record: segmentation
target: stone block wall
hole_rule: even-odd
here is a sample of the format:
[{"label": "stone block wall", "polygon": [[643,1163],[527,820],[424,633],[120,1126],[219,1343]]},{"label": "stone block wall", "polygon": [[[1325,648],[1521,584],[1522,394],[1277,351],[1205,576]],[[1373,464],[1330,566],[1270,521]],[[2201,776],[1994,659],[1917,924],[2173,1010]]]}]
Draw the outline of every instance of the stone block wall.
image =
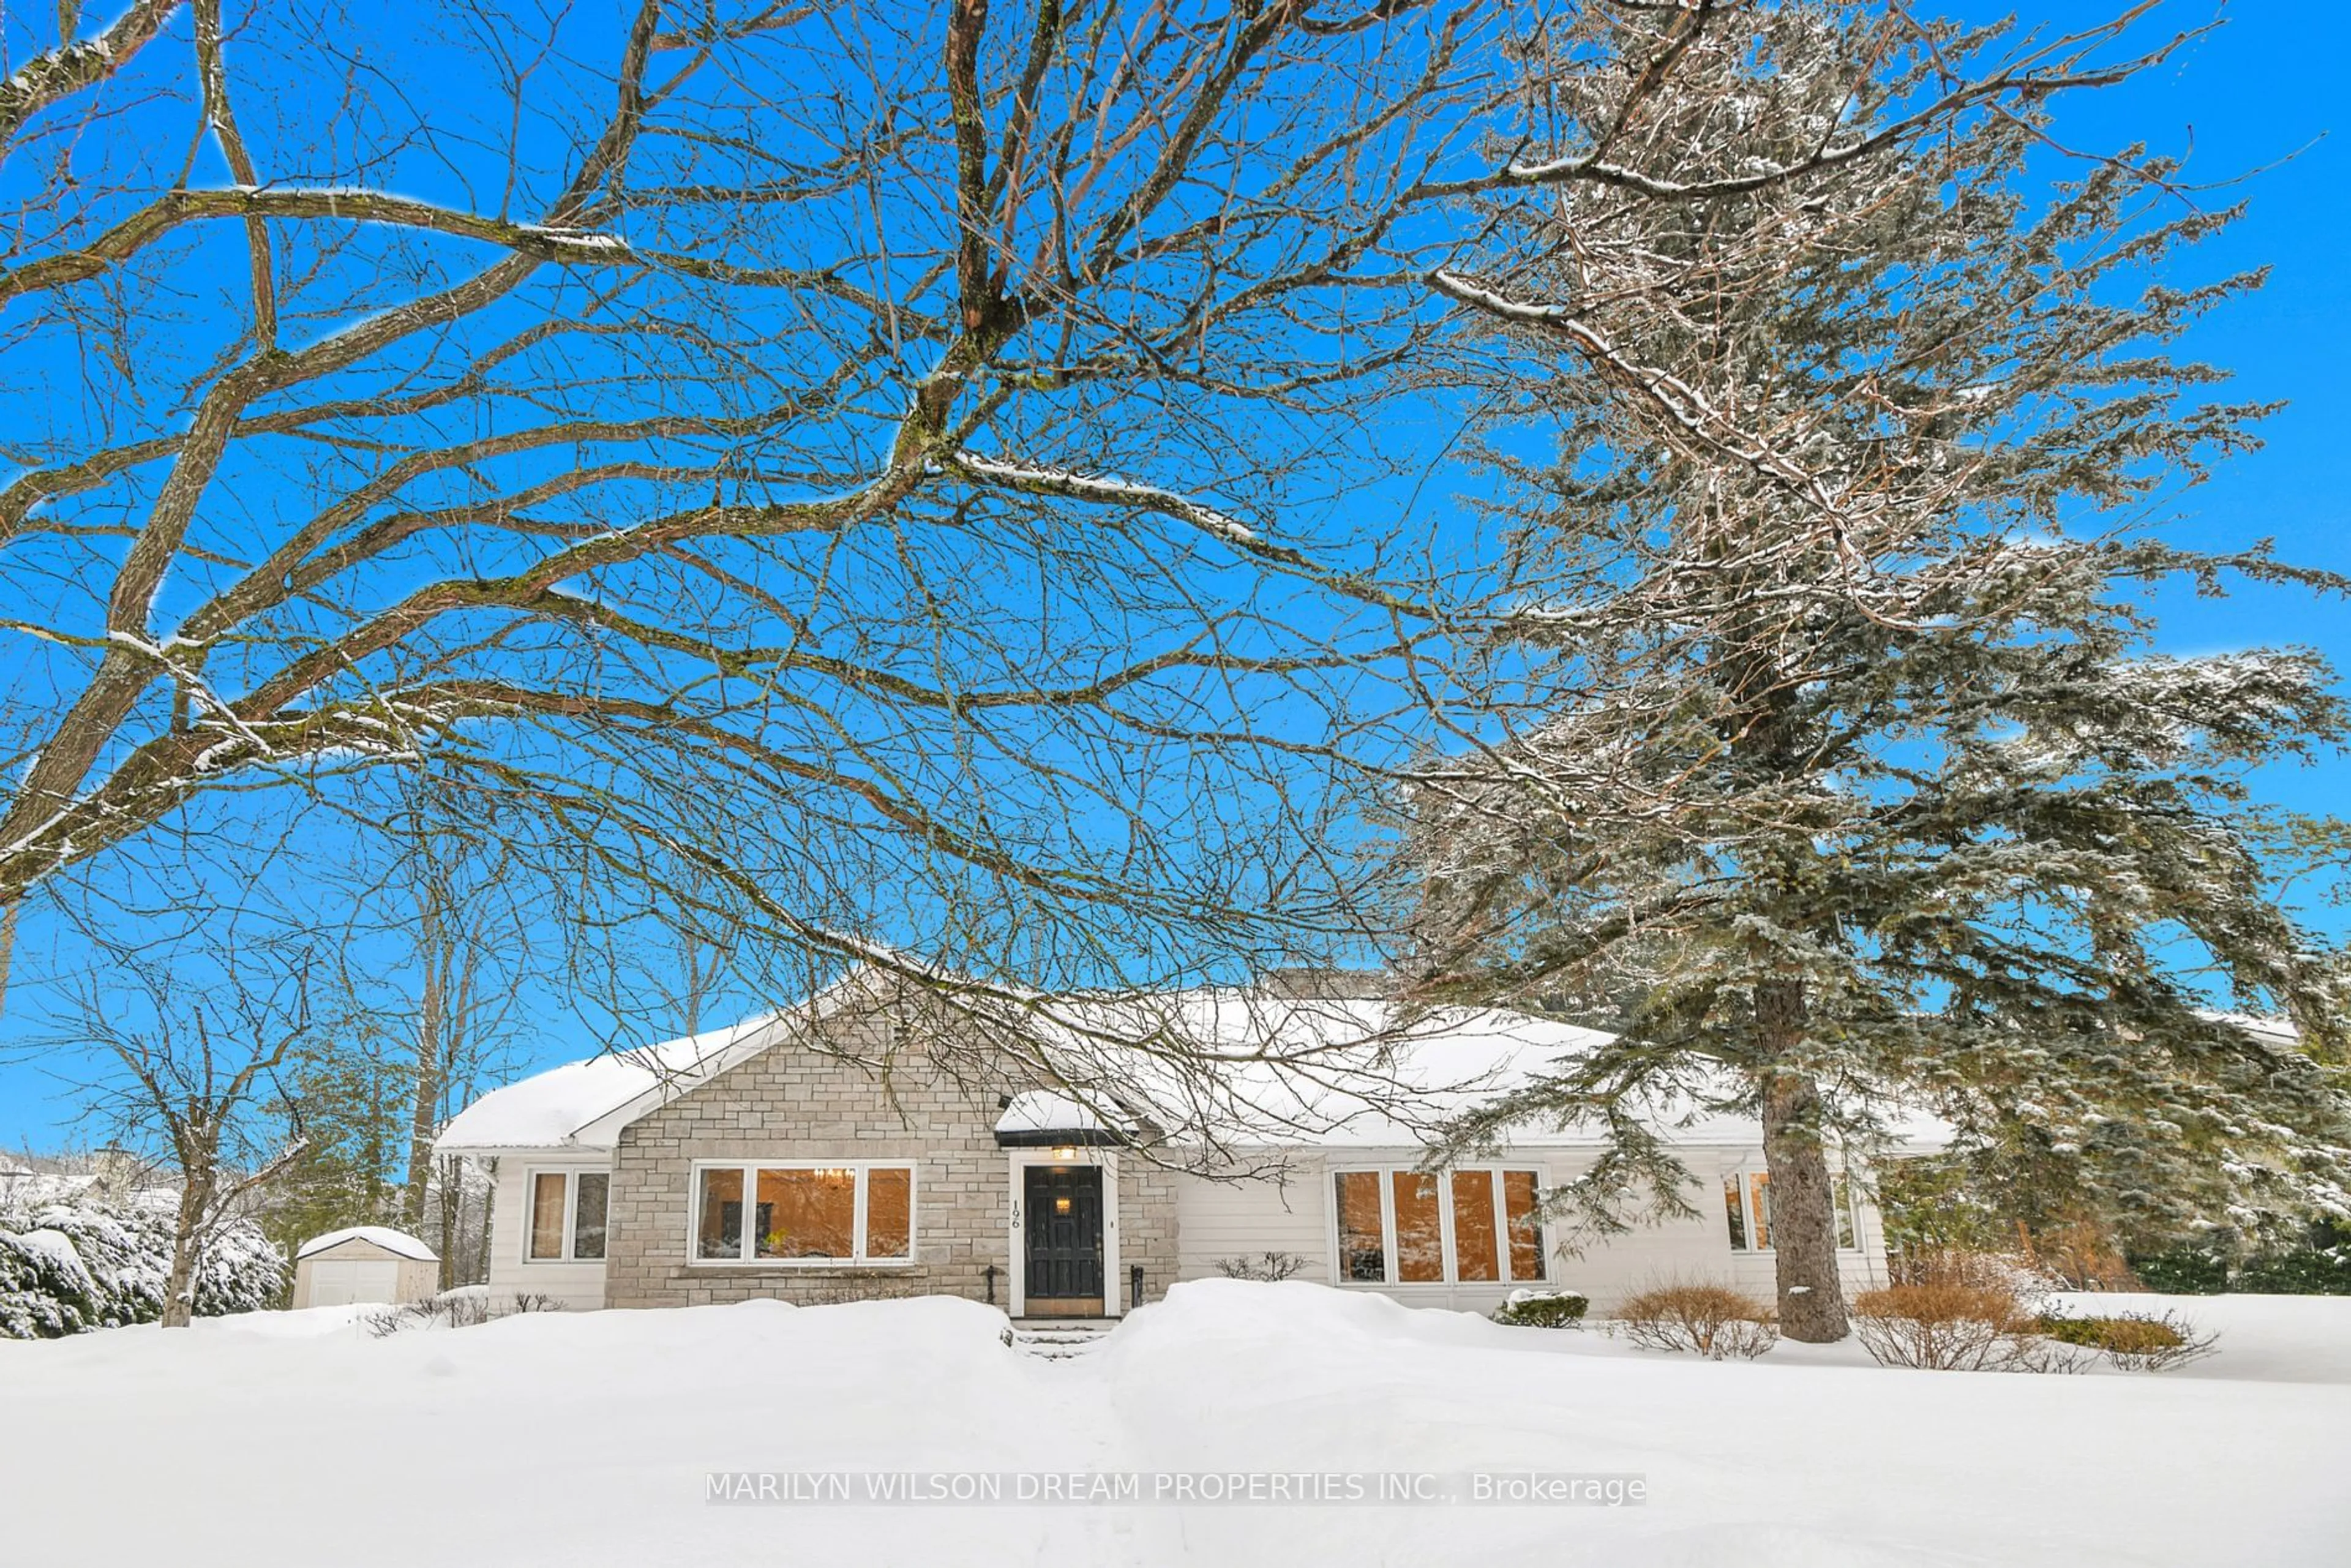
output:
[{"label": "stone block wall", "polygon": [[[869,1296],[948,1293],[986,1301],[988,1265],[997,1267],[996,1301],[1009,1305],[1009,1160],[993,1138],[1000,1097],[1028,1084],[957,1082],[874,1013],[836,1015],[816,1040],[782,1043],[695,1088],[623,1129],[614,1153],[604,1304],[621,1308],[723,1303],[759,1297],[815,1304]],[[697,1262],[690,1255],[691,1184],[695,1161],[905,1160],[915,1166],[914,1260],[912,1265],[860,1268]],[[1144,1266],[1146,1299],[1156,1299],[1176,1277],[1177,1252],[1174,1178],[1131,1153],[1119,1161],[1122,1289],[1131,1263]]]}]

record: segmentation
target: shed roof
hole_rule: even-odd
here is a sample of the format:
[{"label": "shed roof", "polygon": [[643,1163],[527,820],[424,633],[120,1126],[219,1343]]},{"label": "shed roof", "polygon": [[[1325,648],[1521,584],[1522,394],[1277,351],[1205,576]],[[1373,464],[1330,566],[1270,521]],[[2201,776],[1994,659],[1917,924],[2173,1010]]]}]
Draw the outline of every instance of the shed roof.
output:
[{"label": "shed roof", "polygon": [[438,1256],[419,1239],[388,1228],[376,1226],[357,1226],[336,1230],[308,1240],[298,1249],[297,1260],[315,1256],[352,1241],[366,1242],[402,1257],[418,1261],[438,1262]]}]

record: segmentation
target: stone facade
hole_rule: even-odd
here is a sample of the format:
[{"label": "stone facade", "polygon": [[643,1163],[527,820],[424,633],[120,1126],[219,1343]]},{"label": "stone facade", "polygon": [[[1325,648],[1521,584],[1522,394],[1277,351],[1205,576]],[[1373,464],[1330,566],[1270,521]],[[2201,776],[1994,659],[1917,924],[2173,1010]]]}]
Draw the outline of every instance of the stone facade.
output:
[{"label": "stone facade", "polygon": [[[1011,1162],[993,1133],[1001,1097],[1029,1085],[1008,1078],[992,1083],[956,1080],[926,1053],[900,1042],[883,1016],[870,1013],[834,1016],[818,1040],[778,1044],[641,1117],[621,1132],[612,1164],[604,1304],[619,1308],[672,1307],[772,1298],[810,1304],[871,1296],[949,1293],[986,1301],[995,1266],[994,1300],[1009,1304]],[[912,1265],[851,1267],[699,1263],[689,1256],[691,1186],[695,1161],[907,1160],[916,1167],[914,1259]],[[1120,1289],[1124,1291],[1131,1265],[1144,1266],[1145,1300],[1156,1299],[1176,1278],[1178,1248],[1175,1177],[1132,1152],[1119,1152],[1117,1190]]]}]

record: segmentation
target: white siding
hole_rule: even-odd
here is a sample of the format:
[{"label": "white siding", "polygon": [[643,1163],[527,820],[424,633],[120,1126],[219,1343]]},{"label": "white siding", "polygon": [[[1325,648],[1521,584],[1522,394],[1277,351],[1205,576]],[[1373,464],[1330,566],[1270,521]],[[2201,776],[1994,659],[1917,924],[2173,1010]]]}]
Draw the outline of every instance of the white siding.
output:
[{"label": "white siding", "polygon": [[[1300,1154],[1284,1180],[1184,1178],[1177,1186],[1181,1279],[1216,1278],[1219,1260],[1258,1260],[1269,1251],[1294,1253],[1308,1260],[1295,1279],[1338,1284],[1331,1174],[1335,1169],[1377,1166],[1409,1167],[1418,1159],[1418,1151],[1395,1149]],[[1549,1283],[1585,1292],[1596,1315],[1605,1315],[1624,1297],[1653,1285],[1677,1280],[1729,1283],[1770,1300],[1775,1290],[1771,1252],[1732,1250],[1719,1186],[1723,1173],[1761,1167],[1761,1151],[1723,1148],[1687,1151],[1684,1156],[1698,1180],[1688,1197],[1697,1215],[1644,1224],[1572,1255],[1552,1237],[1547,1262]],[[1409,1305],[1490,1312],[1518,1283],[1348,1285],[1344,1288],[1380,1291]],[[1856,1249],[1840,1251],[1840,1270],[1848,1291],[1865,1289],[1885,1281],[1882,1228],[1875,1207],[1865,1206]],[[1474,1163],[1539,1171],[1546,1187],[1570,1180],[1588,1166],[1590,1155],[1578,1151],[1532,1150]]]},{"label": "white siding", "polygon": [[601,1151],[587,1158],[578,1155],[509,1153],[499,1156],[493,1201],[487,1282],[493,1311],[499,1311],[517,1294],[547,1297],[569,1311],[600,1310],[605,1301],[605,1265],[601,1260],[586,1262],[534,1260],[528,1257],[531,1175],[543,1171],[608,1171],[610,1158]]},{"label": "white siding", "polygon": [[1285,1178],[1222,1181],[1186,1176],[1177,1179],[1178,1278],[1184,1280],[1219,1277],[1219,1260],[1258,1261],[1270,1252],[1292,1254],[1307,1260],[1304,1270],[1293,1277],[1321,1283],[1331,1282],[1332,1263],[1324,1166],[1318,1155],[1304,1155]]}]

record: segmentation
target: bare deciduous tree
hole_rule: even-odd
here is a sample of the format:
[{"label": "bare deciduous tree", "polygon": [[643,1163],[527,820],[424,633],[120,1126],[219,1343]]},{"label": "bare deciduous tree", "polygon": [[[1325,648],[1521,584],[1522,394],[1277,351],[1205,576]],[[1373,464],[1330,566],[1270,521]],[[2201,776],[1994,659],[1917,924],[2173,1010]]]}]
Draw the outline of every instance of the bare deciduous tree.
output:
[{"label": "bare deciduous tree", "polygon": [[[575,936],[647,919],[744,933],[748,988],[784,997],[857,959],[924,985],[951,967],[1020,1016],[1019,988],[1157,982],[1314,956],[1358,935],[1368,862],[1343,852],[1355,791],[1423,732],[1422,651],[1449,622],[1415,580],[1440,579],[1379,483],[1444,447],[1414,413],[1474,395],[1489,340],[1461,336],[1493,304],[1469,265],[1498,214],[1557,213],[1617,263],[1605,287],[1670,302],[1677,277],[1642,248],[1717,204],[1916,148],[1960,116],[2026,104],[2095,74],[2066,49],[1996,61],[1862,117],[1742,126],[1729,105],[1682,140],[1694,89],[1679,63],[1779,8],[1705,1],[1592,10],[1337,0],[1202,6],[1035,0],[854,11],[754,0],[545,10],[477,4],[243,11],[140,4],[106,38],[29,35],[0,120],[0,337],[13,478],[0,492],[1,631],[22,659],[0,708],[0,910],[144,843],[204,854],[266,789],[298,787],[348,810],[371,771],[428,768],[461,810],[507,812],[514,866]],[[1673,378],[1593,350],[1588,372],[1671,403]],[[1887,47],[1931,37],[1892,7]]]},{"label": "bare deciduous tree", "polygon": [[206,962],[130,960],[117,982],[83,988],[64,1028],[44,1042],[44,1061],[73,1084],[86,1114],[122,1147],[150,1158],[178,1182],[173,1245],[162,1321],[165,1327],[190,1326],[204,1254],[223,1225],[245,1213],[252,1200],[299,1157],[303,1149],[298,1129],[287,1139],[273,1112],[276,1071],[312,1030],[309,999],[301,966],[274,964],[266,952],[210,955],[217,978],[201,982],[191,973]]},{"label": "bare deciduous tree", "polygon": [[[817,8],[632,9],[620,28],[492,10],[224,21],[202,0],[188,28],[94,72],[20,125],[8,163],[19,250],[0,282],[14,316],[5,351],[89,389],[29,426],[0,510],[0,549],[56,589],[10,619],[57,695],[12,701],[21,773],[0,817],[0,904],[150,829],[204,792],[430,758],[459,789],[530,800],[563,865],[661,885],[688,871],[732,888],[771,940],[839,956],[885,911],[928,946],[1059,942],[1058,963],[1100,961],[1066,916],[1135,923],[1165,963],[1174,933],[1275,936],[1265,871],[1302,838],[1285,788],[1327,744],[1347,615],[1390,609],[1367,558],[1325,559],[1287,538],[1285,508],[1343,478],[1400,357],[1432,331],[1424,289],[1394,287],[1414,183],[1459,132],[1432,116],[1475,104],[1460,20],[1387,5],[1332,15],[1286,5],[1186,19],[1118,7],[994,15],[982,4],[866,18],[853,33]],[[504,95],[389,93],[444,64]],[[1235,808],[1222,834],[1187,821],[1202,790]],[[350,147],[333,131],[338,101],[371,129]]]}]

